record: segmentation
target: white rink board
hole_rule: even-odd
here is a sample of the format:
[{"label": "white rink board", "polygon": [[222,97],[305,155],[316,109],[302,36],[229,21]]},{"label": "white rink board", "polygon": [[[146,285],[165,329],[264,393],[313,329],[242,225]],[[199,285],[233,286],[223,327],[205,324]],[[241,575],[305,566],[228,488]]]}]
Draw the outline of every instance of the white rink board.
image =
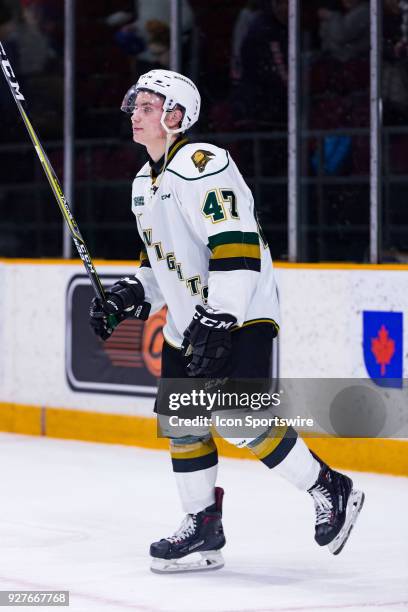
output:
[{"label": "white rink board", "polygon": [[[277,273],[282,311],[282,321],[280,347],[280,378],[343,378],[366,377],[362,347],[362,310],[403,311],[405,318],[408,313],[408,275],[406,270],[395,270],[278,268]],[[3,296],[0,300],[2,353],[0,360],[0,401],[15,403],[125,414],[151,415],[153,399],[95,393],[74,392],[68,385],[65,375],[65,299],[68,282],[74,275],[83,273],[82,264],[51,264],[13,263],[0,263]],[[98,267],[98,272],[122,275],[132,271],[128,264],[123,267],[105,265]],[[404,345],[408,348],[408,326],[404,325]],[[404,376],[408,376],[408,359],[405,357]]]},{"label": "white rink board", "polygon": [[[6,344],[7,358],[5,381],[1,388],[0,401],[23,404],[111,413],[147,415],[151,415],[153,399],[101,394],[75,392],[70,389],[65,377],[65,351],[66,291],[70,280],[74,275],[85,273],[81,264],[61,265],[5,264],[5,271],[8,300],[6,308],[7,332]],[[123,269],[117,266],[99,266],[97,272],[118,274],[118,278],[132,271],[128,266]],[[88,310],[83,315],[88,318]]]},{"label": "white rink board", "polygon": [[[364,363],[362,347],[363,339],[363,310],[403,312],[405,319],[408,315],[408,271],[352,269],[339,270],[335,269],[317,269],[285,268],[276,270],[278,281],[282,313],[280,367],[280,378],[363,378],[368,376]],[[404,346],[408,348],[408,321],[404,323]],[[408,378],[408,358],[404,360],[404,378]]]}]

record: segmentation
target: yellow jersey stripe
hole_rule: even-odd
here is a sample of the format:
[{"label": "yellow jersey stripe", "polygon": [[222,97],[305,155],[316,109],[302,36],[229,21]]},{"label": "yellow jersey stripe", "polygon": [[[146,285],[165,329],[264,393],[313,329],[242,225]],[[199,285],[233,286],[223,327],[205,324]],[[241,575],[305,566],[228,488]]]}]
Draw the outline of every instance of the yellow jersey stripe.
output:
[{"label": "yellow jersey stripe", "polygon": [[213,251],[212,259],[216,259],[236,257],[248,257],[258,259],[260,259],[260,249],[259,245],[247,244],[241,244],[226,244],[220,245],[214,248]]}]

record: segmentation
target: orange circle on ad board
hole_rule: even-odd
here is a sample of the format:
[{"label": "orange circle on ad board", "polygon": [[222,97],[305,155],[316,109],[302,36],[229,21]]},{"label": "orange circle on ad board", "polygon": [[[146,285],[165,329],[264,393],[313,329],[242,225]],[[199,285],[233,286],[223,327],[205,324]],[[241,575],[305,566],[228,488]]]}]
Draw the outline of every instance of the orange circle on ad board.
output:
[{"label": "orange circle on ad board", "polygon": [[146,367],[151,374],[156,377],[160,377],[161,373],[161,363],[163,339],[162,331],[166,320],[166,309],[162,307],[162,309],[150,317],[144,324],[142,344],[142,354]]}]

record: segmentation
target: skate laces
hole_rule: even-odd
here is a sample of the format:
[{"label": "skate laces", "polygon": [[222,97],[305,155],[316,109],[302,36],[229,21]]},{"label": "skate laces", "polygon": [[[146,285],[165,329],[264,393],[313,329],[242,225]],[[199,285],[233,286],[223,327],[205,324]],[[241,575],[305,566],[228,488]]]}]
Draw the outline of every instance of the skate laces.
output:
[{"label": "skate laces", "polygon": [[187,538],[191,535],[193,535],[196,529],[196,514],[187,514],[183,520],[178,530],[170,537],[166,538],[170,543],[174,543],[179,542]]},{"label": "skate laces", "polygon": [[317,485],[308,491],[313,498],[315,504],[316,520],[316,525],[319,525],[323,523],[329,522],[329,521],[333,507],[330,494],[328,490],[321,485]]}]

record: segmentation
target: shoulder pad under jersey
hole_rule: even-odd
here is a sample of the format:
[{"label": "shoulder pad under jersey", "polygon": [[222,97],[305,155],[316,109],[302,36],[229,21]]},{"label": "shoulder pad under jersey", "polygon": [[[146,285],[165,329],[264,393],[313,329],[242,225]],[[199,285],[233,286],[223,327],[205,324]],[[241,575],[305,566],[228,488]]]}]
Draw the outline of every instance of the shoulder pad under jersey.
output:
[{"label": "shoulder pad under jersey", "polygon": [[230,162],[228,151],[208,143],[190,143],[183,146],[175,155],[167,167],[167,171],[176,176],[188,181],[198,180],[221,172],[227,168]]}]

